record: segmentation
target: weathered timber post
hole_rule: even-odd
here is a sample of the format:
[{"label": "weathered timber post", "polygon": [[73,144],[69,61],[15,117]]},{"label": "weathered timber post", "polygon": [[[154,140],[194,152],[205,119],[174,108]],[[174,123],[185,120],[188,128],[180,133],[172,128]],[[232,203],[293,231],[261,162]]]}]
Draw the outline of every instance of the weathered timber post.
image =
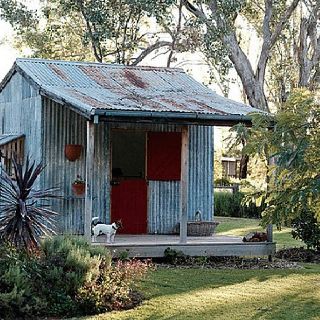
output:
[{"label": "weathered timber post", "polygon": [[182,131],[182,136],[181,159],[181,176],[180,199],[180,243],[187,243],[187,222],[188,200],[188,188],[189,166],[189,133],[188,126],[183,126]]},{"label": "weathered timber post", "polygon": [[[273,226],[272,224],[268,224],[267,227],[267,242],[271,242],[269,243],[273,242]],[[268,258],[269,261],[272,262],[272,255],[269,255]]]},{"label": "weathered timber post", "polygon": [[85,206],[84,229],[84,234],[87,240],[91,243],[91,222],[92,218],[93,198],[93,186],[94,164],[94,137],[95,125],[91,121],[87,121],[87,136],[86,159],[86,177],[85,181],[86,185],[85,198]]}]

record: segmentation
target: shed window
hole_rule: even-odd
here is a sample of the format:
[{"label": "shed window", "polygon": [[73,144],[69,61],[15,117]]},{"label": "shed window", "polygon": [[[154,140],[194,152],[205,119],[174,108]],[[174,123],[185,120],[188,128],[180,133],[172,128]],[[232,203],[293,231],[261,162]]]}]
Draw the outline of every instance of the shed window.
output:
[{"label": "shed window", "polygon": [[181,133],[173,132],[148,132],[147,159],[147,176],[148,180],[156,180],[165,181],[176,180],[180,180],[181,170]]},{"label": "shed window", "polygon": [[20,136],[14,135],[1,135],[0,138],[0,151],[1,169],[5,170],[10,176],[13,176],[13,157],[16,155],[18,163],[23,164],[24,156],[24,136],[18,135]]}]

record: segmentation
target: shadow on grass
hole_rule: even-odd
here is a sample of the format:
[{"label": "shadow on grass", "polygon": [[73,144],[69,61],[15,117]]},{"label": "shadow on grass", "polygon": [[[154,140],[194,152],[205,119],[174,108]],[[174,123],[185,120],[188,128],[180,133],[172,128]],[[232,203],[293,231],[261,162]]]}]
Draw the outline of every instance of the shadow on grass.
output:
[{"label": "shadow on grass", "polygon": [[291,275],[308,274],[318,274],[320,271],[320,267],[316,269],[312,267],[305,269],[286,269],[250,270],[232,269],[228,270],[206,269],[198,269],[194,268],[188,269],[162,269],[156,272],[145,281],[142,284],[142,289],[146,294],[146,298],[152,298],[170,294],[179,294],[191,291],[192,290],[216,288],[238,284],[253,280],[260,282],[267,281],[271,279],[280,279]]},{"label": "shadow on grass", "polygon": [[226,320],[259,319],[272,320],[276,319],[293,320],[300,320],[317,319],[320,296],[319,288],[320,282],[319,274],[320,270],[320,265],[307,265],[309,269],[293,270],[219,270],[197,269],[161,269],[151,274],[148,280],[144,281],[141,290],[146,293],[148,299],[141,306],[136,309],[120,312],[107,313],[96,316],[83,318],[93,320],[135,320],[158,319],[167,320],[171,319],[178,320],[192,319],[201,320],[213,319]]},{"label": "shadow on grass", "polygon": [[[174,280],[166,287],[161,287],[161,294],[155,294],[153,298],[162,301],[166,301],[167,306],[161,305],[160,310],[149,310],[148,317],[142,319],[264,319],[268,320],[279,319],[293,320],[308,319],[316,319],[320,312],[320,295],[313,296],[313,290],[317,288],[320,280],[319,267],[311,272],[305,270],[301,271],[293,270],[262,270],[263,275],[259,275],[260,271],[252,272],[244,270],[239,272],[246,274],[241,278],[231,270],[229,275],[224,271],[218,279],[217,275],[213,278],[207,277],[207,282],[200,280],[196,286],[188,269],[189,277],[184,280],[189,284],[180,283],[179,288]],[[315,284],[315,275],[319,278],[318,284]],[[162,310],[169,305],[167,314]],[[202,275],[198,274],[197,280]]]}]

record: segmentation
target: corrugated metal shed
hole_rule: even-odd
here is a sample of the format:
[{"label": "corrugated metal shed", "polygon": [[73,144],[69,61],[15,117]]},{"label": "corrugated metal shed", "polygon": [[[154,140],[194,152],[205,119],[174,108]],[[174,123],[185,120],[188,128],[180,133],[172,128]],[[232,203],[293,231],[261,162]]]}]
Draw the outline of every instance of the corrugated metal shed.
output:
[{"label": "corrugated metal shed", "polygon": [[245,105],[225,98],[215,93],[189,76],[181,69],[146,67],[133,67],[111,64],[90,63],[59,61],[35,59],[17,59],[11,71],[0,85],[0,92],[14,72],[19,72],[32,82],[35,86],[39,88],[40,94],[48,97],[60,103],[71,106],[78,112],[89,118],[96,114],[111,116],[139,116],[177,118],[184,117],[213,119],[217,117],[220,119],[233,117],[234,120],[248,119],[247,114],[258,110]]},{"label": "corrugated metal shed", "polygon": [[24,137],[24,134],[4,134],[0,135],[0,146],[1,146],[5,145],[22,137]]}]

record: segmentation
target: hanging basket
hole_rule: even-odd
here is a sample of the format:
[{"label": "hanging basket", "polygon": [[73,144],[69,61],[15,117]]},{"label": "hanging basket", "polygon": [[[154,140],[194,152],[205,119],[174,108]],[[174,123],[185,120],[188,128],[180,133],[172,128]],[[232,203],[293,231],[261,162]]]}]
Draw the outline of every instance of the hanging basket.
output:
[{"label": "hanging basket", "polygon": [[81,196],[85,194],[85,183],[73,183],[72,186],[72,190],[74,195],[79,196]]},{"label": "hanging basket", "polygon": [[66,158],[70,161],[74,161],[80,158],[82,150],[82,145],[78,144],[69,144],[65,145],[65,154]]}]

